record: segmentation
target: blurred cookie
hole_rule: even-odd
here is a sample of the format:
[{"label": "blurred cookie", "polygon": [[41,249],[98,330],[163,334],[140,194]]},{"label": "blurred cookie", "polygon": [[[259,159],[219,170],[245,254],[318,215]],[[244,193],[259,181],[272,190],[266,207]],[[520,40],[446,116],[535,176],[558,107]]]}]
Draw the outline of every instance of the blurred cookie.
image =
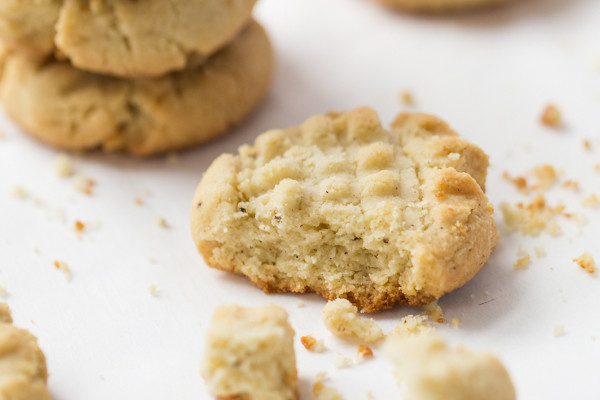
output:
[{"label": "blurred cookie", "polygon": [[70,150],[83,150],[101,148],[107,151],[122,151],[140,155],[148,155],[180,149],[198,144],[223,133],[246,117],[264,96],[268,88],[272,71],[273,57],[269,39],[259,23],[252,22],[229,45],[207,60],[202,66],[151,79],[125,79],[93,74],[75,69],[66,61],[37,62],[15,55],[7,56],[0,86],[0,97],[6,111],[26,132],[54,146]]},{"label": "blurred cookie", "polygon": [[424,12],[440,12],[476,8],[510,2],[512,0],[375,0],[379,2],[392,7],[411,11]]},{"label": "blurred cookie", "polygon": [[75,67],[93,72],[126,77],[154,77],[185,68],[190,62],[197,63],[229,42],[250,21],[252,9],[256,0],[173,0],[169,1],[157,0],[134,1],[128,0],[1,0],[0,5],[0,38],[14,50],[22,51],[39,58],[50,54],[56,49],[57,54],[70,60]]},{"label": "blurred cookie", "polygon": [[52,400],[47,387],[47,370],[45,357],[38,345],[36,338],[27,331],[15,327],[12,323],[9,307],[6,303],[0,303],[0,399]]},{"label": "blurred cookie", "polygon": [[421,306],[463,285],[473,277],[486,262],[498,237],[492,215],[493,210],[484,193],[488,159],[480,149],[462,139],[441,120],[425,114],[401,114],[395,119],[390,132],[383,129],[376,113],[367,107],[340,114],[333,113],[311,117],[299,127],[269,131],[259,136],[253,145],[240,146],[238,155],[225,154],[216,159],[206,172],[195,194],[191,215],[192,235],[208,266],[245,275],[265,292],[317,292],[327,299],[346,298],[366,312],[390,307],[397,302]]}]

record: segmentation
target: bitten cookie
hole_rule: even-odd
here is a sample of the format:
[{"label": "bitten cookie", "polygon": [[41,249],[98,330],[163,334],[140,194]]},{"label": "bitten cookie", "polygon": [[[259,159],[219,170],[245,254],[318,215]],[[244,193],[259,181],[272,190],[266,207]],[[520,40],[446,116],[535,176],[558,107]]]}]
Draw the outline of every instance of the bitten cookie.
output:
[{"label": "bitten cookie", "polygon": [[55,52],[62,57],[68,58],[75,67],[94,72],[125,77],[155,77],[180,69],[213,53],[234,38],[250,19],[255,0],[143,0],[1,0],[0,5],[0,36],[12,50],[22,51],[39,58]]},{"label": "bitten cookie", "polygon": [[37,343],[37,339],[27,331],[14,327],[8,305],[0,302],[0,398],[15,400],[50,400],[51,398],[46,385],[47,377],[46,360]]},{"label": "bitten cookie", "polygon": [[107,151],[122,151],[144,156],[180,149],[198,144],[223,133],[239,122],[252,111],[266,93],[272,72],[273,54],[267,35],[258,23],[252,22],[233,42],[206,61],[202,66],[158,78],[129,80],[98,75],[79,71],[66,62],[55,61],[38,63],[16,55],[7,56],[0,86],[0,97],[7,113],[27,132],[46,143],[69,150],[83,150],[101,148]]},{"label": "bitten cookie", "polygon": [[344,113],[313,116],[299,127],[269,131],[259,136],[253,145],[240,146],[238,155],[225,154],[216,159],[205,174],[195,193],[191,215],[192,235],[208,266],[245,275],[266,292],[317,292],[327,299],[346,298],[366,312],[390,307],[397,302],[421,306],[465,284],[482,268],[496,242],[497,234],[492,214],[493,210],[484,193],[488,157],[477,147],[463,140],[441,120],[425,114],[400,114],[393,123],[391,131],[385,131],[373,109],[363,108]]},{"label": "bitten cookie", "polygon": [[477,8],[505,3],[506,3],[512,0],[375,0],[379,2],[392,7],[411,11],[424,12],[439,12]]},{"label": "bitten cookie", "polygon": [[463,347],[450,348],[436,333],[422,333],[405,337],[393,335],[386,341],[385,348],[387,355],[394,363],[398,369],[398,376],[402,383],[406,383],[406,400],[516,400],[515,388],[507,371],[499,360],[491,354],[474,352]]},{"label": "bitten cookie", "polygon": [[220,399],[269,400],[293,400],[298,398],[298,382],[293,341],[294,332],[288,321],[287,313],[280,307],[273,305],[254,308],[246,308],[234,305],[216,307],[207,335],[207,344],[202,366],[202,373],[209,392]]}]

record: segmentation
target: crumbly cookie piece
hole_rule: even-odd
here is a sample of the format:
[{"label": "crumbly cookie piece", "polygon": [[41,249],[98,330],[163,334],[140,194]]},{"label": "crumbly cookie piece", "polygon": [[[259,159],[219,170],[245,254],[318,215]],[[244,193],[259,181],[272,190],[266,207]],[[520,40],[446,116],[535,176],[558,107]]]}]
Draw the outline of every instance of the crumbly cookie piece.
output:
[{"label": "crumbly cookie piece", "polygon": [[37,343],[37,339],[27,331],[14,327],[8,305],[0,302],[0,398],[15,400],[51,400],[47,387],[47,373],[45,357]]},{"label": "crumbly cookie piece", "polygon": [[293,341],[294,332],[288,321],[287,313],[280,307],[273,305],[254,308],[246,308],[234,305],[216,307],[207,335],[207,344],[202,366],[202,373],[210,393],[220,399],[269,400],[286,400],[298,398],[297,381],[297,374]]},{"label": "crumbly cookie piece", "polygon": [[168,1],[158,0],[133,1],[129,0],[4,0],[0,3],[0,36],[14,49],[39,58],[55,53],[67,59],[77,68],[99,73],[125,77],[157,77],[201,61],[233,39],[251,17],[251,13],[256,0],[174,0]]},{"label": "crumbly cookie piece", "polygon": [[143,156],[172,151],[201,143],[223,133],[243,119],[265,95],[269,85],[273,61],[271,46],[265,32],[258,23],[252,22],[230,44],[199,67],[171,74],[161,78],[132,80],[115,78],[79,71],[66,62],[53,61],[40,63],[13,54],[6,59],[0,87],[0,97],[7,113],[27,132],[46,143],[69,150],[83,150],[101,148],[107,151],[122,151]]},{"label": "crumbly cookie piece", "polygon": [[385,344],[385,351],[398,369],[398,376],[401,381],[406,383],[406,400],[516,400],[515,390],[507,371],[497,358],[490,354],[473,352],[463,347],[449,348],[446,344],[438,335],[431,333],[425,333],[403,337],[391,335]]},{"label": "crumbly cookie piece", "polygon": [[357,313],[358,309],[346,299],[336,299],[327,303],[323,310],[322,317],[322,321],[330,332],[339,337],[353,337],[361,339],[367,342],[376,342],[385,337],[381,329],[374,320],[360,318]]},{"label": "crumbly cookie piece", "polygon": [[259,136],[253,145],[240,146],[238,155],[224,154],[217,158],[206,172],[194,196],[191,215],[193,237],[208,266],[245,275],[266,292],[317,292],[327,299],[346,298],[365,312],[391,307],[396,302],[422,306],[463,285],[475,275],[486,262],[498,236],[492,216],[493,209],[483,191],[488,159],[480,149],[462,139],[441,120],[425,114],[399,114],[389,132],[382,127],[376,113],[367,107],[348,112],[314,116],[299,127],[269,131]]},{"label": "crumbly cookie piece", "polygon": [[462,10],[482,7],[500,4],[508,2],[512,0],[375,0],[379,2],[392,7],[410,11],[423,12],[442,12]]}]

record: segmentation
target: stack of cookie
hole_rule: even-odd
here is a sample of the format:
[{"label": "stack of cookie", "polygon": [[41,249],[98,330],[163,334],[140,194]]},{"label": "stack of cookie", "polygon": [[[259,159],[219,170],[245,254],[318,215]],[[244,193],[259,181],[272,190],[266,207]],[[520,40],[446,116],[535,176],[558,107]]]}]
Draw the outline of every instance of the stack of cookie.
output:
[{"label": "stack of cookie", "polygon": [[272,52],[268,37],[260,25],[250,18],[255,0],[144,0],[1,0],[0,5],[0,36],[5,48],[0,89],[0,98],[6,111],[26,132],[51,145],[70,150],[101,149],[143,155],[152,155],[192,146],[219,135],[248,115],[264,96],[268,88],[272,67]]}]

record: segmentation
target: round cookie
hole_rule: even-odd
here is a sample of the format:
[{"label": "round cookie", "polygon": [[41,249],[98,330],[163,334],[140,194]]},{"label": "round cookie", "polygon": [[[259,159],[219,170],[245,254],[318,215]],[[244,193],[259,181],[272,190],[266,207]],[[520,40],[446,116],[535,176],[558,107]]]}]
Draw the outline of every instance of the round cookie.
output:
[{"label": "round cookie", "polygon": [[75,69],[68,62],[54,61],[42,63],[14,55],[6,58],[0,87],[0,98],[7,113],[27,132],[41,140],[57,147],[72,150],[86,150],[100,147],[106,151],[122,151],[143,156],[171,151],[195,145],[217,136],[242,120],[264,96],[268,88],[272,71],[273,57],[269,39],[259,23],[251,22],[229,45],[208,59],[202,66],[178,72],[160,78],[131,80],[93,74]]},{"label": "round cookie", "polygon": [[376,0],[376,1],[395,8],[421,12],[443,12],[448,11],[469,9],[504,3],[511,1],[512,0]]},{"label": "round cookie", "polygon": [[216,159],[205,173],[195,193],[191,214],[192,237],[208,266],[245,275],[256,285],[267,292],[315,292],[328,299],[345,298],[367,312],[391,307],[397,302],[422,306],[467,283],[485,264],[497,240],[497,234],[490,205],[484,192],[488,158],[482,150],[461,138],[441,120],[425,114],[400,114],[389,131],[383,128],[376,113],[367,107],[340,114],[332,113],[311,117],[299,127],[269,131],[258,136],[253,145],[240,146],[238,155],[225,154]]},{"label": "round cookie", "polygon": [[197,63],[231,41],[250,19],[255,0],[143,0],[1,0],[0,5],[0,36],[14,49],[22,49],[31,55],[44,56],[56,50],[57,55],[69,59],[75,67],[93,72],[124,77],[156,77]]}]

